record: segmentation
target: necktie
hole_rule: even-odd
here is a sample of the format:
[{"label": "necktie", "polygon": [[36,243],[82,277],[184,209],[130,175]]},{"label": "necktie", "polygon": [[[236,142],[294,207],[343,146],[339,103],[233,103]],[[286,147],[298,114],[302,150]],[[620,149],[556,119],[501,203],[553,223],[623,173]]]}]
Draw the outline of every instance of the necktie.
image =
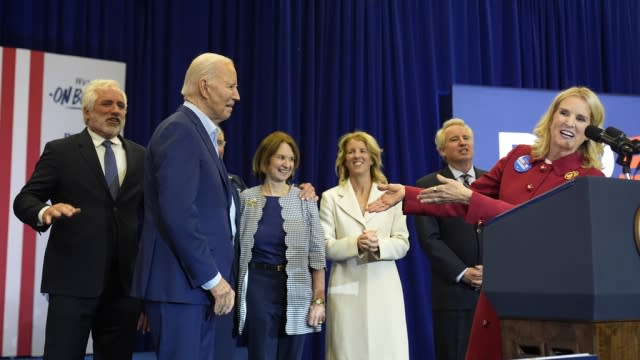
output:
[{"label": "necktie", "polygon": [[467,187],[471,186],[469,180],[471,176],[470,175],[465,173],[466,174],[462,174],[460,177],[462,180],[463,184]]},{"label": "necktie", "polygon": [[106,140],[101,144],[105,147],[104,162],[105,178],[113,199],[116,199],[119,189],[119,184],[117,164],[116,162],[115,155],[111,147],[112,143],[110,140]]}]

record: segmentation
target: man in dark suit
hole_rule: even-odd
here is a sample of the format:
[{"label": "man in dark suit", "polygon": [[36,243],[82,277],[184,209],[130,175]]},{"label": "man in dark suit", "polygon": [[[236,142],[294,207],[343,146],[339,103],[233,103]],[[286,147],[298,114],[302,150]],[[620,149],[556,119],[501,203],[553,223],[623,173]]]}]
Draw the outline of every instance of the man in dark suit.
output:
[{"label": "man in dark suit", "polygon": [[232,311],[235,300],[232,277],[236,247],[234,241],[240,204],[237,192],[229,181],[228,174],[217,152],[215,142],[220,123],[230,117],[235,102],[240,100],[235,67],[231,60],[218,54],[206,53],[195,58],[187,70],[182,91],[185,103],[158,126],[151,138],[145,158],[145,215],[141,243],[134,273],[132,295],[145,300],[145,306],[158,359],[212,359],[215,353],[216,318]]},{"label": "man in dark suit", "polygon": [[[440,360],[464,360],[475,307],[483,277],[481,257],[481,245],[478,240],[475,226],[465,223],[462,218],[452,218],[421,216],[416,216],[415,223],[420,244],[430,259],[432,274],[432,301],[436,358]],[[461,119],[450,119],[444,123],[436,135],[435,143],[438,151],[447,164],[443,169],[420,178],[417,182],[417,186],[425,188],[439,184],[437,174],[469,184],[486,172],[473,167],[473,132]]]},{"label": "man in dark suit", "polygon": [[120,136],[125,123],[127,99],[117,82],[110,80],[93,80],[85,87],[82,99],[83,113],[86,129],[80,133],[47,143],[31,177],[14,201],[14,212],[21,221],[40,232],[51,229],[44,258],[41,291],[48,294],[49,305],[46,326],[44,359],[84,359],[89,333],[92,333],[95,359],[130,359],[133,352],[137,319],[140,312],[140,301],[128,296],[138,243],[138,216],[141,209],[144,148]]}]

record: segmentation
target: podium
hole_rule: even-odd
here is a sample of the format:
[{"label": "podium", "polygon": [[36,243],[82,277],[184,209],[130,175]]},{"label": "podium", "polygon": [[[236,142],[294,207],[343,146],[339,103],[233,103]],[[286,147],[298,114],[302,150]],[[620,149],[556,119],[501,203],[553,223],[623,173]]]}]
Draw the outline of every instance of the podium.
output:
[{"label": "podium", "polygon": [[483,289],[501,319],[502,346],[505,359],[577,353],[593,353],[603,360],[615,359],[640,360],[640,254],[635,239],[639,226],[636,214],[640,206],[640,182],[616,179],[591,177],[580,177],[529,201],[497,217],[486,225],[483,231],[484,280]]}]

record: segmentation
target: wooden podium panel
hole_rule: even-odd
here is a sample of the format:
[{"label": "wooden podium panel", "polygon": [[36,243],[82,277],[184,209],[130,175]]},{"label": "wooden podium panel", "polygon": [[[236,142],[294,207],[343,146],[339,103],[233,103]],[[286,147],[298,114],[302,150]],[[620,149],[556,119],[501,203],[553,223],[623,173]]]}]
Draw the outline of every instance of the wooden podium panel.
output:
[{"label": "wooden podium panel", "polygon": [[505,359],[517,359],[566,354],[583,353],[597,354],[600,360],[640,360],[640,321],[563,321],[516,319],[501,319],[500,325],[501,329],[503,354]]}]

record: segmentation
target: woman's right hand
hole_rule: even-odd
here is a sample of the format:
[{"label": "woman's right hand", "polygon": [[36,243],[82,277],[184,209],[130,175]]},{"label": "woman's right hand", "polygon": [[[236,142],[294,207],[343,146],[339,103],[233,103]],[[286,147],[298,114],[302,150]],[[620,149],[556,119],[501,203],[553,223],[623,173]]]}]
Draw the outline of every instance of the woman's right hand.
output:
[{"label": "woman's right hand", "polygon": [[379,250],[378,243],[378,238],[376,230],[369,230],[365,229],[359,236],[357,240],[357,245],[359,249],[363,252],[376,252]]},{"label": "woman's right hand", "polygon": [[404,199],[405,194],[405,190],[404,185],[400,184],[378,184],[378,189],[385,192],[385,193],[368,205],[366,210],[369,212],[380,212],[388,209],[392,207]]}]

